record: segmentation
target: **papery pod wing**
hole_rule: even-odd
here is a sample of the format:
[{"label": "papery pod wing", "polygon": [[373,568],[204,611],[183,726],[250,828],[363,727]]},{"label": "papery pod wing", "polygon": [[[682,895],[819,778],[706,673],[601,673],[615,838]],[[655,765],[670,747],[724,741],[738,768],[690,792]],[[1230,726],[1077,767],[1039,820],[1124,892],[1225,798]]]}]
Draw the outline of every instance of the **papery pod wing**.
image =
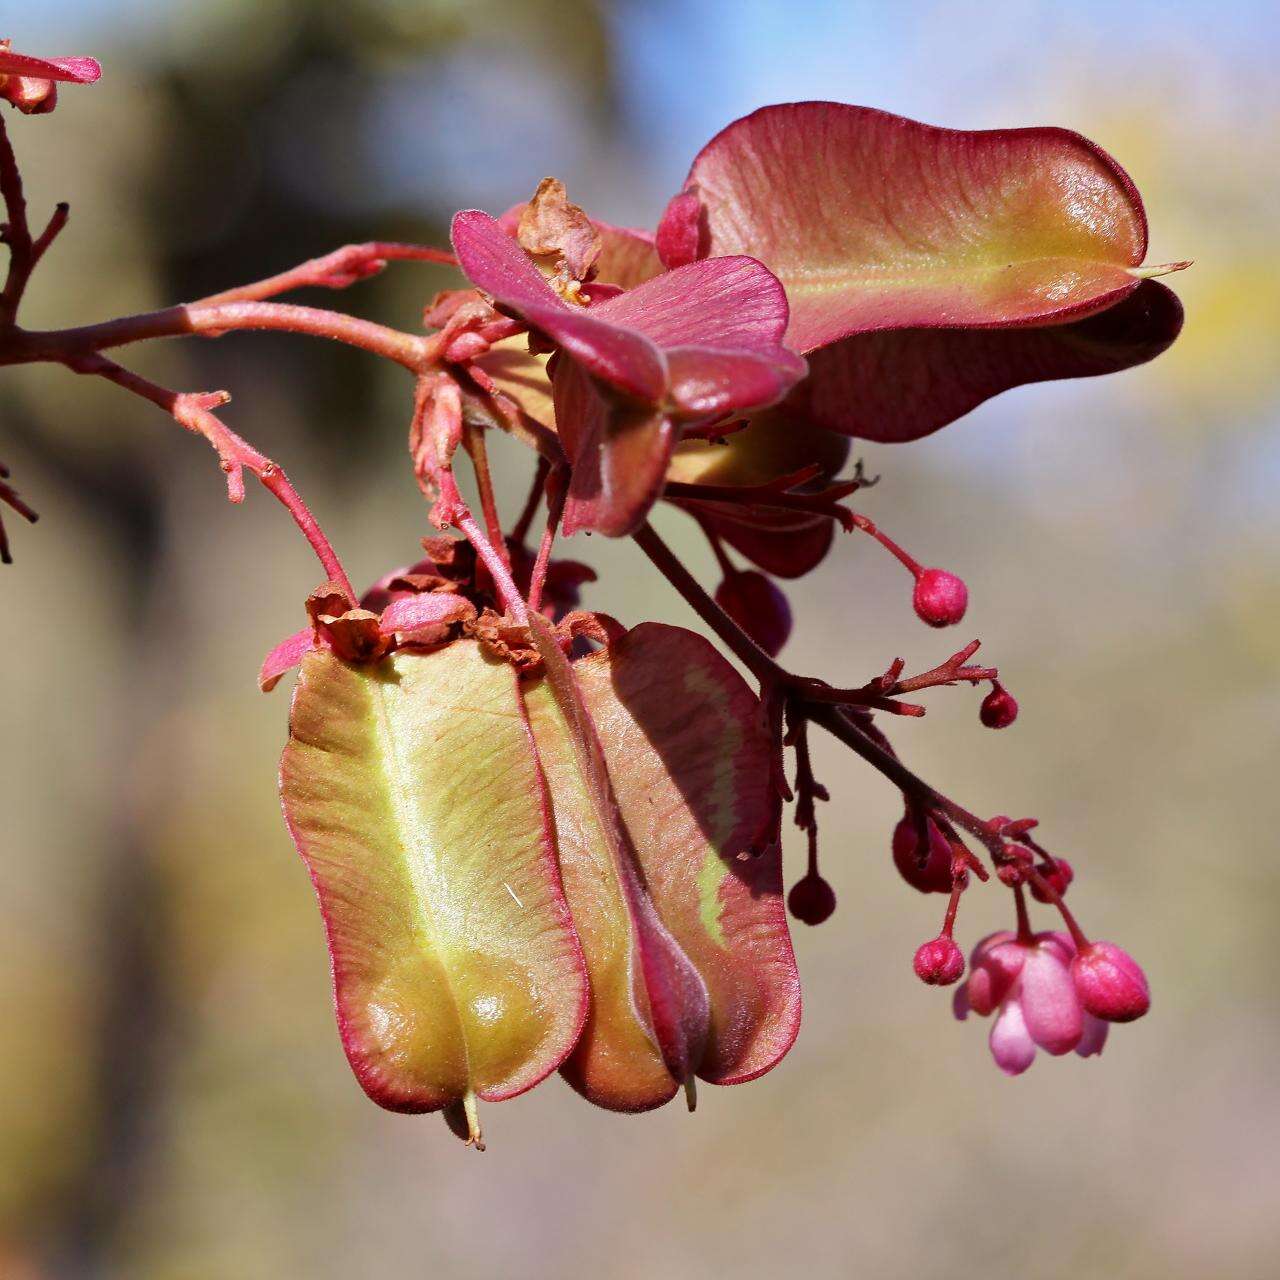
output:
[{"label": "papery pod wing", "polygon": [[877,110],[829,102],[804,102],[765,107],[726,127],[695,158],[686,184],[701,202],[704,253],[755,255],[781,278],[791,303],[787,344],[806,353],[851,334],[881,329],[1035,324],[1100,310],[1135,289],[1139,279],[1129,270],[1142,262],[1148,245],[1145,213],[1133,182],[1109,155],[1076,133],[1056,127],[970,131],[939,128]]},{"label": "papery pod wing", "polygon": [[[800,992],[781,894],[780,851],[774,838],[768,746],[758,702],[728,663],[701,637],[677,628],[645,623],[611,646],[571,665],[580,706],[597,738],[628,857],[634,860],[635,879],[665,932],[701,979],[708,1003],[705,1042],[689,1069],[706,1080],[727,1085],[767,1072],[786,1053],[799,1029]],[[642,958],[645,926],[626,907],[601,822],[577,770],[570,726],[548,679],[526,689],[526,703],[552,795],[565,885],[591,975],[592,1009],[581,1041],[563,1072],[589,1099],[616,1109],[639,1109],[666,1101],[681,1084],[649,1026]]]},{"label": "papery pod wing", "polygon": [[460,641],[434,652],[399,651],[375,665],[351,666],[322,648],[307,653],[291,706],[290,737],[281,762],[281,789],[286,820],[319,896],[330,950],[339,1030],[352,1068],[370,1098],[394,1111],[428,1111],[478,1098],[499,1101],[531,1087],[560,1064],[579,1036],[586,1011],[586,980],[582,957],[560,883],[544,788],[511,666],[490,660],[473,641]]},{"label": "papery pod wing", "polygon": [[1183,325],[1183,309],[1176,295],[1157,280],[1145,280],[1119,302],[1102,312],[1063,324],[1005,329],[907,329],[854,335],[810,355],[811,376],[792,396],[787,407],[834,431],[889,444],[916,440],[946,425],[989,398],[1017,386],[1060,379],[1098,376],[1124,371],[1152,360],[1173,344]]}]

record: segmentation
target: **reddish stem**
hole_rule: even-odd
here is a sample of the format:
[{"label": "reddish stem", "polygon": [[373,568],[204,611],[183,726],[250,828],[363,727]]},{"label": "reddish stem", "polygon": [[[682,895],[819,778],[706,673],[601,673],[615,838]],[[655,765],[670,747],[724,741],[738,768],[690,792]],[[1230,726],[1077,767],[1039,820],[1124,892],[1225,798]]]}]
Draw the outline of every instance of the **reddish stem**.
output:
[{"label": "reddish stem", "polygon": [[523,546],[526,542],[532,522],[543,495],[547,479],[551,469],[551,462],[544,456],[539,453],[530,490],[521,513],[509,536],[509,541],[518,546]]},{"label": "reddish stem", "polygon": [[1025,873],[1028,879],[1058,910],[1078,950],[1083,950],[1089,945],[1089,941],[1070,910],[1052,884],[1033,867],[1027,867]]},{"label": "reddish stem", "polygon": [[[852,711],[847,713],[833,705],[807,701],[802,694],[809,682],[789,674],[758,647],[706,592],[647,523],[632,536],[637,544],[684,598],[762,684],[767,702],[775,690],[798,691],[803,715],[821,725],[889,778],[907,795],[927,807],[941,811],[980,841],[997,863],[1003,856],[1003,843],[985,821],[934,789],[904,766],[882,743],[883,739],[876,729],[858,724]],[[974,870],[984,879],[987,873],[979,864]]]},{"label": "reddish stem", "polygon": [[518,623],[527,624],[529,615],[524,600],[516,586],[506,563],[475,519],[459,490],[451,468],[447,467],[441,470],[436,480],[440,494],[437,507],[447,513],[447,519],[466,536],[491,576],[504,608]]},{"label": "reddish stem", "polygon": [[7,210],[7,226],[6,239],[11,254],[5,285],[0,295],[0,325],[12,325],[28,279],[34,267],[34,247],[28,224],[26,202],[19,168],[3,119],[0,114],[0,194]]},{"label": "reddish stem", "polygon": [[1031,929],[1025,898],[1025,894],[1021,884],[1015,884],[1013,888],[1017,923],[1017,941],[1025,946],[1032,943],[1034,935]]},{"label": "reddish stem", "polygon": [[331,310],[282,303],[245,301],[236,302],[182,305],[91,325],[52,331],[13,331],[0,342],[0,365],[47,360],[69,364],[85,354],[151,339],[194,334],[215,337],[237,330],[272,330],[314,336],[355,346],[416,372],[423,365],[429,340]]},{"label": "reddish stem", "polygon": [[722,540],[712,526],[701,520],[697,520],[707,538],[723,576],[728,577],[737,572],[736,568],[725,550]]},{"label": "reddish stem", "polygon": [[309,260],[273,276],[207,296],[194,305],[203,306],[246,301],[262,301],[299,288],[318,287],[341,289],[378,273],[392,260],[428,261],[456,266],[456,258],[446,251],[420,245],[391,242],[368,242],[343,246],[323,256]]},{"label": "reddish stem", "polygon": [[[10,472],[4,464],[0,463],[0,503],[10,507],[29,522],[34,524],[38,519],[38,515],[19,495],[16,489],[7,483]],[[0,563],[11,564],[12,560],[7,532],[2,518],[0,518]]]},{"label": "reddish stem", "polygon": [[536,612],[540,606],[551,554],[565,503],[566,489],[562,470],[556,469],[549,474],[546,487],[548,506],[548,516],[531,576],[528,603],[530,610]]},{"label": "reddish stem", "polygon": [[963,890],[963,886],[959,878],[954,878],[953,884],[940,935],[948,938],[952,937],[960,899]]},{"label": "reddish stem", "polygon": [[463,427],[463,441],[472,462],[489,541],[510,570],[510,563],[496,502],[484,435],[484,429],[464,420]]},{"label": "reddish stem", "polygon": [[155,404],[170,414],[182,426],[205,437],[218,453],[227,479],[229,496],[233,502],[243,501],[243,469],[247,467],[286,508],[318,557],[328,578],[340,587],[354,606],[357,596],[336,553],[314,517],[281,468],[251,446],[212,413],[212,408],[229,400],[227,393],[178,393],[154,383],[101,356],[94,356],[72,366],[78,372],[100,376]]},{"label": "reddish stem", "polygon": [[917,579],[923,571],[922,565],[898,544],[881,531],[869,518],[853,512],[853,523],[856,528],[872,537],[899,560]]},{"label": "reddish stem", "polygon": [[763,685],[786,688],[791,679],[788,673],[755,643],[701,586],[649,524],[645,523],[632,535],[635,542],[683,597]]},{"label": "reddish stem", "polygon": [[59,202],[40,236],[34,241],[32,249],[32,270],[39,263],[50,246],[66,225],[69,218],[69,205],[65,202]]},{"label": "reddish stem", "polygon": [[[939,811],[982,843],[995,862],[1003,859],[1003,845],[985,821],[936,790],[910,770],[872,738],[870,734],[839,709],[830,705],[809,703],[805,707],[805,714],[860,755],[894,783],[906,795],[927,808]],[[985,869],[974,866],[981,878],[986,878]]]}]

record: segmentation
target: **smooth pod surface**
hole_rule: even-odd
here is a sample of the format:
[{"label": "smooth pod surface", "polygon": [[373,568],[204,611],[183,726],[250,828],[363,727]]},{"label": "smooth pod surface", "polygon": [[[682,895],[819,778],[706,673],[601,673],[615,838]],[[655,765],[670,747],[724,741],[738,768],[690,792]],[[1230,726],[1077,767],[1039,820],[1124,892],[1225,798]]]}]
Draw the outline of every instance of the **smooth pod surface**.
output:
[{"label": "smooth pod surface", "polygon": [[[800,990],[781,897],[780,851],[773,837],[768,748],[758,702],[730,665],[701,637],[678,628],[644,623],[606,649],[571,665],[578,698],[598,741],[621,839],[621,850],[612,849],[609,825],[575,761],[570,726],[548,679],[532,684],[525,698],[551,791],[565,885],[591,976],[592,1008],[581,1042],[563,1070],[586,1097],[614,1109],[639,1110],[667,1101],[682,1084],[681,1071],[724,1085],[764,1073],[786,1053],[799,1029]],[[671,1008],[683,998],[702,1021],[701,1043],[686,1040],[684,1062],[670,1052],[662,1026],[680,1011]],[[629,887],[638,887],[643,907],[628,899]],[[702,992],[689,989],[692,971]]]},{"label": "smooth pod surface", "polygon": [[395,1111],[430,1111],[473,1097],[499,1101],[529,1088],[560,1065],[580,1034],[587,1006],[586,974],[557,869],[544,787],[511,666],[488,659],[474,641],[459,641],[434,652],[400,651],[378,663],[356,667],[319,648],[306,654],[290,711],[290,737],[281,762],[281,792],[287,823],[317,890],[329,944],[340,1034],[353,1070],[370,1098]]}]

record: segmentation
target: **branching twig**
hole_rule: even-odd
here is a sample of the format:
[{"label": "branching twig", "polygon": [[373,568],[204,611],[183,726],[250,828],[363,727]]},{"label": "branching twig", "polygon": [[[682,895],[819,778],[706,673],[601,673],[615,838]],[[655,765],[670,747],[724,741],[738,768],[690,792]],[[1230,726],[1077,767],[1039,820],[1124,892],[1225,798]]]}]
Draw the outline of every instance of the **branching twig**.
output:
[{"label": "branching twig", "polygon": [[102,356],[93,355],[71,365],[76,372],[102,377],[161,407],[186,429],[205,437],[217,451],[227,482],[230,501],[239,503],[244,497],[243,472],[247,467],[288,510],[319,559],[329,579],[342,588],[354,605],[357,596],[337,555],[312,514],[278,465],[252,447],[212,413],[231,399],[226,391],[207,393],[179,393],[163,387]]}]

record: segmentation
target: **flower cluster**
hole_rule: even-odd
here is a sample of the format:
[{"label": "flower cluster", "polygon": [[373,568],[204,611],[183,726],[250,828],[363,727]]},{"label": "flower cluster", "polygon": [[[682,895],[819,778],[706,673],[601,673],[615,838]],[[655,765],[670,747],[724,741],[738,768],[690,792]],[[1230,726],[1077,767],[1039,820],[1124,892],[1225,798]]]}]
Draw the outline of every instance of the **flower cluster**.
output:
[{"label": "flower cluster", "polygon": [[[846,499],[877,482],[848,462],[853,438],[887,445],[926,437],[992,396],[1029,382],[1119,372],[1155,357],[1178,336],[1182,308],[1157,276],[1186,265],[1146,266],[1146,213],[1128,175],[1093,143],[1061,129],[944,130],[864,108],[819,102],[766,107],[731,125],[703,148],[654,232],[611,226],[574,205],[555,178],[499,217],[466,209],[452,221],[452,250],[370,241],[180,308],[39,334],[16,324],[25,281],[66,219],[63,206],[40,237],[28,230],[15,157],[0,132],[12,267],[0,308],[0,364],[50,361],[132,390],[214,445],[235,502],[248,471],[282,502],[320,559],[326,582],[306,599],[306,626],[271,650],[259,676],[265,691],[299,665],[280,780],[285,819],[319,897],[330,949],[340,1035],[356,1077],[374,1101],[398,1111],[442,1111],[451,1127],[479,1146],[478,1101],[511,1098],[557,1070],[587,1099],[614,1110],[644,1111],[695,1085],[742,1083],[774,1067],[798,1032],[799,984],[785,913],[813,926],[833,916],[837,900],[819,867],[818,805],[829,797],[813,770],[807,737],[813,725],[834,736],[902,792],[905,813],[888,840],[895,869],[914,890],[947,898],[940,934],[914,951],[913,970],[927,985],[956,985],[966,968],[954,933],[963,895],[979,881],[1011,892],[1017,928],[979,942],[955,999],[957,1016],[995,1014],[990,1046],[1003,1071],[1022,1072],[1037,1052],[1099,1054],[1109,1024],[1141,1017],[1150,1003],[1143,971],[1115,944],[1089,941],[1064,900],[1075,871],[1038,841],[1035,819],[982,818],[921,779],[900,760],[882,729],[886,717],[926,714],[916,696],[934,688],[988,686],[977,716],[990,729],[1009,729],[1020,707],[972,642],[916,675],[897,657],[864,682],[837,684],[787,671],[777,660],[797,622],[780,583],[814,570],[845,530],[873,539],[909,573],[914,614],[933,629],[962,622],[969,590],[956,573],[915,557]],[[412,377],[408,456],[436,527],[418,558],[357,596],[333,548],[281,469],[220,421],[227,392],[176,392],[146,380],[103,353],[145,338],[273,328],[345,342],[402,366]],[[554,554],[559,539],[581,532],[631,538],[756,682],[754,690],[705,638],[648,621],[632,627],[579,606],[592,569]],[[395,260],[448,261],[460,276],[424,308],[424,333],[404,333],[333,311],[274,301],[301,285],[346,288]],[[26,112],[52,107],[54,80],[96,80],[96,62],[25,58],[0,48],[0,94]],[[525,443],[536,457],[528,500],[514,522],[499,511],[485,440],[495,430]],[[649,522],[660,501],[696,521],[721,571],[713,592],[699,583]],[[783,902],[782,821],[786,803],[807,840],[807,864]],[[1027,896],[1059,913],[1065,932],[1031,932]],[[466,462],[480,500],[473,512],[454,471]],[[33,516],[6,483],[0,499]]]},{"label": "flower cluster", "polygon": [[957,989],[954,1002],[955,1016],[963,1021],[971,1011],[985,1017],[996,1013],[990,1036],[990,1049],[1000,1069],[1015,1076],[1030,1067],[1038,1047],[1055,1056],[1073,1051],[1085,1058],[1102,1052],[1110,1022],[1129,1022],[1147,1012],[1150,1003],[1148,987],[1142,971],[1124,951],[1108,942],[1085,943],[1080,949],[1067,932],[1044,932],[1026,937],[1001,931],[982,940],[973,950],[968,981]]}]

